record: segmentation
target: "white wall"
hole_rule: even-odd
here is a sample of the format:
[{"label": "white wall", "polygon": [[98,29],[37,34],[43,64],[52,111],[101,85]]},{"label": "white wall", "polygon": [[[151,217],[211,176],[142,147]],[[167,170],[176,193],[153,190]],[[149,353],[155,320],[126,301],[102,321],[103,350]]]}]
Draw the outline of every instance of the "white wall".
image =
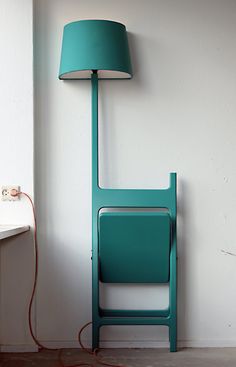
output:
[{"label": "white wall", "polygon": [[[90,134],[90,84],[86,81],[62,82],[57,79],[59,63],[62,31],[64,24],[74,20],[90,18],[111,19],[123,22],[130,33],[134,78],[130,81],[104,81],[100,84],[101,180],[103,185],[115,187],[159,187],[167,183],[167,172],[178,171],[179,243],[179,339],[184,346],[236,346],[236,316],[235,311],[236,295],[236,258],[223,252],[236,253],[234,237],[236,172],[234,163],[235,147],[236,83],[235,62],[236,2],[228,0],[179,1],[89,0],[43,0],[35,2],[35,139],[36,146],[35,175],[37,211],[39,223],[40,261],[40,273],[37,300],[37,335],[46,345],[76,346],[77,329],[91,318],[91,266],[90,261],[91,239]],[[24,167],[31,167],[32,149],[31,130],[31,102],[26,104],[14,101],[31,101],[31,93],[25,92],[31,90],[30,73],[25,75],[22,84],[22,73],[28,65],[30,49],[30,24],[25,29],[21,24],[17,37],[25,35],[24,41],[16,43],[18,48],[26,47],[26,53],[22,52],[13,59],[27,58],[15,72],[15,60],[5,59],[7,71],[4,75],[6,90],[14,92],[13,100],[3,91],[5,117],[11,111],[10,125],[16,128],[15,115],[23,125],[29,122],[26,135],[19,131],[11,136],[15,144],[6,144],[9,138],[1,139],[11,153],[13,146],[18,158],[21,154],[27,163],[17,168],[15,175],[7,168],[3,170],[1,181],[15,181],[30,191],[32,182]],[[149,346],[164,345],[168,333],[156,327],[111,327],[101,333],[108,346]],[[25,1],[26,9],[16,2],[5,2],[13,18],[26,11],[25,15],[30,23],[30,3]],[[110,304],[127,304],[127,298],[120,296],[121,289],[110,289],[105,301]],[[135,288],[134,302],[147,303],[148,307],[158,302],[157,295],[148,288],[148,296],[139,297]],[[23,202],[13,206],[4,206],[4,214],[10,212],[14,220],[20,204],[27,211]],[[19,109],[23,104],[30,115],[23,120]],[[28,330],[22,318],[21,332]],[[14,343],[11,332],[7,343]],[[12,306],[15,316],[18,308]],[[12,4],[19,7],[17,13]],[[15,162],[11,154],[10,162]],[[88,332],[85,339],[92,335]]]},{"label": "white wall", "polygon": [[[236,79],[235,64],[236,2],[228,0],[189,1],[184,0],[110,1],[43,0],[36,3],[35,35],[36,55],[36,190],[40,228],[41,260],[40,282],[38,296],[37,328],[40,339],[57,344],[72,345],[78,328],[91,319],[91,267],[90,260],[91,238],[90,135],[90,83],[85,81],[61,82],[57,78],[60,57],[61,37],[64,24],[71,21],[92,18],[117,20],[125,24],[130,33],[134,78],[130,81],[103,81],[100,85],[100,121],[101,181],[103,185],[111,187],[157,187],[167,184],[169,172],[174,171],[178,173],[179,240],[178,244],[179,260],[179,339],[183,344],[195,346],[236,345],[236,257],[224,254],[221,250],[236,253],[234,229],[235,215],[235,189],[236,185],[235,154]],[[102,333],[102,339],[109,345],[127,346],[134,345],[152,346],[167,340],[167,332],[154,327],[115,327]],[[124,304],[131,301],[120,295],[120,289],[110,289],[105,301],[111,305]],[[135,288],[135,303],[146,303],[148,308],[158,303],[157,294],[150,289],[147,297],[142,292],[140,302]]]},{"label": "white wall", "polygon": [[[20,185],[22,190],[33,196],[33,57],[32,26],[32,5],[31,0],[2,0],[0,6],[0,111],[1,115],[0,122],[0,135],[1,139],[0,150],[0,185]],[[1,350],[11,350],[14,344],[14,350],[33,349],[27,326],[27,308],[32,282],[33,260],[33,249],[32,234],[28,232],[13,238],[0,241],[0,340]],[[0,202],[0,223],[32,224],[32,212],[28,202],[23,198],[18,202]]]}]

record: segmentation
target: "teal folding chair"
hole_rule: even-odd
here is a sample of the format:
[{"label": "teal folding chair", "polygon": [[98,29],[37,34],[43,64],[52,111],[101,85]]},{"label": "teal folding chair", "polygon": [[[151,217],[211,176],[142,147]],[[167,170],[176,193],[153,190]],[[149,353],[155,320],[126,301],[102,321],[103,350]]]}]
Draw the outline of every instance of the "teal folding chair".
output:
[{"label": "teal folding chair", "polygon": [[[113,325],[165,325],[169,327],[170,352],[175,352],[177,348],[177,299],[176,226],[176,173],[170,173],[170,186],[166,189],[104,189],[99,186],[98,169],[98,81],[96,72],[92,76],[92,316],[93,326],[92,349],[99,348],[99,330],[102,326]],[[169,283],[169,308],[162,310],[128,310],[104,309],[100,307],[99,292],[99,282],[110,283],[153,283],[158,284]],[[160,211],[153,211],[153,208],[163,209]],[[143,207],[143,211],[136,210]],[[103,211],[112,209],[112,211]]]}]

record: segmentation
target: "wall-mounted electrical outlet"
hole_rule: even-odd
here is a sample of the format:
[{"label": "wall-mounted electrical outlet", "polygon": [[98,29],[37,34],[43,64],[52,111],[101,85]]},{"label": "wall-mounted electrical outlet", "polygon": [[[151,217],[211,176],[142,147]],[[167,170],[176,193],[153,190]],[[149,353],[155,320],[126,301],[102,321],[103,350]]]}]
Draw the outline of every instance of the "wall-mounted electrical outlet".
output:
[{"label": "wall-mounted electrical outlet", "polygon": [[11,185],[7,186],[1,186],[1,200],[4,201],[18,201],[20,199],[19,195],[15,196],[12,196],[11,194],[11,190],[18,190],[16,191],[20,192],[20,186],[13,185],[9,186]]}]

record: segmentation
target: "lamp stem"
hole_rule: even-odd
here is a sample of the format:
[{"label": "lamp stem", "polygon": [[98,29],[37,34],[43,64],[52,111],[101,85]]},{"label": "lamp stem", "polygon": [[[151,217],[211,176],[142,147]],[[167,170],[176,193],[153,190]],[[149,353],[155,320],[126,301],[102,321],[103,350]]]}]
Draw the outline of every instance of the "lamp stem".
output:
[{"label": "lamp stem", "polygon": [[98,151],[98,79],[97,70],[93,70],[92,77],[91,75],[92,96],[92,190],[93,190],[99,186],[99,172]]},{"label": "lamp stem", "polygon": [[99,183],[99,179],[98,138],[98,78],[97,71],[93,69],[91,77],[91,87],[92,91],[91,96],[92,109],[91,113],[92,121],[91,133],[92,137],[92,149],[91,147],[92,153],[92,207],[92,312],[93,316],[92,317],[93,321],[92,325],[93,329],[93,347],[94,349],[98,347],[99,339],[99,329],[97,321],[98,321],[97,313],[99,308],[99,282],[98,271],[99,273],[98,264],[98,227],[97,229],[98,212],[99,212],[96,206],[96,195],[98,191]]}]

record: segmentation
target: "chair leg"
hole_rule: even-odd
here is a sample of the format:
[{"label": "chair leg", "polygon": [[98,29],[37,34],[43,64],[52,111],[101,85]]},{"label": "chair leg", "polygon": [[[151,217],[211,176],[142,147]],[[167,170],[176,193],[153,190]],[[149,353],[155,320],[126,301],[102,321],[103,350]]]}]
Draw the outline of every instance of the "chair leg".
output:
[{"label": "chair leg", "polygon": [[93,321],[92,330],[92,349],[93,351],[98,348],[99,348],[99,326],[94,322]]},{"label": "chair leg", "polygon": [[177,332],[176,319],[169,327],[169,336],[170,348],[170,352],[176,352],[177,350]]}]

